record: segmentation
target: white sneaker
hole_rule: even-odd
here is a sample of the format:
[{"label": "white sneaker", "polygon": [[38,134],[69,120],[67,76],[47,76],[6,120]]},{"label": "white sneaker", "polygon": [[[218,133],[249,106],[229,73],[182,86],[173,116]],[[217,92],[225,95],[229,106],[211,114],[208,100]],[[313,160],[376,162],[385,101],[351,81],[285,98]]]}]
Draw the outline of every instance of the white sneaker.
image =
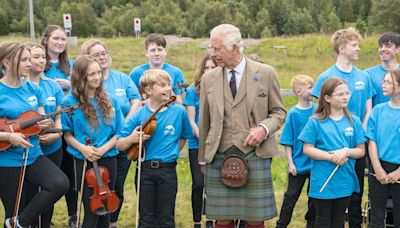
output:
[{"label": "white sneaker", "polygon": [[17,217],[11,217],[13,218],[8,218],[5,220],[5,224],[6,228],[23,228],[19,223],[17,219]]}]

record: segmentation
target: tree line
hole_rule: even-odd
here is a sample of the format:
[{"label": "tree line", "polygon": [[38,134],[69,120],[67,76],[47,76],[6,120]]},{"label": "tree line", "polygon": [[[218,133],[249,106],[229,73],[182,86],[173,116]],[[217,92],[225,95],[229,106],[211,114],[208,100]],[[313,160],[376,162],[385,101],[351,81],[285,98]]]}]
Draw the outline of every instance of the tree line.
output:
[{"label": "tree line", "polygon": [[[313,33],[331,33],[342,27],[353,25],[363,34],[372,32],[391,31],[400,32],[400,0],[67,0],[34,0],[35,30],[40,32],[48,24],[56,24],[63,25],[63,13],[70,13],[72,18],[72,34],[86,37],[90,35],[108,37],[120,35],[125,36],[134,36],[133,21],[135,17],[141,18],[142,30],[143,35],[154,32],[192,37],[207,37],[211,28],[221,23],[232,23],[239,27],[245,37],[260,38],[264,37]],[[0,0],[0,35],[6,35],[10,33],[18,33],[27,34],[29,30],[28,0]]]}]

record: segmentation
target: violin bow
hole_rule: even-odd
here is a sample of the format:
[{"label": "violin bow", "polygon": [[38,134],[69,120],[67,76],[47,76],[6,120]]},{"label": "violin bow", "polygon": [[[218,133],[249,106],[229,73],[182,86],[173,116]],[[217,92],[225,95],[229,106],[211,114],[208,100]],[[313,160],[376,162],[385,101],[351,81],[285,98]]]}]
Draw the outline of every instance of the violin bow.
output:
[{"label": "violin bow", "polygon": [[76,228],[79,228],[80,226],[80,218],[82,206],[82,202],[83,192],[84,181],[85,173],[87,165],[87,160],[88,159],[84,158],[84,161],[82,169],[81,183],[80,190],[77,203],[77,217]]},{"label": "violin bow", "polygon": [[141,170],[142,155],[143,139],[143,125],[140,125],[139,132],[139,150],[137,162],[138,166],[137,187],[137,196],[136,215],[136,228],[140,227],[139,226],[139,206],[140,196]]},{"label": "violin bow", "polygon": [[[16,218],[18,214],[22,192],[23,187],[24,183],[25,175],[26,171],[26,167],[29,154],[29,147],[28,147],[24,150],[22,158],[22,165],[20,170],[20,174],[17,192],[16,201],[14,209],[13,218]],[[12,220],[12,227],[15,228],[16,226],[16,225],[13,219]]]}]

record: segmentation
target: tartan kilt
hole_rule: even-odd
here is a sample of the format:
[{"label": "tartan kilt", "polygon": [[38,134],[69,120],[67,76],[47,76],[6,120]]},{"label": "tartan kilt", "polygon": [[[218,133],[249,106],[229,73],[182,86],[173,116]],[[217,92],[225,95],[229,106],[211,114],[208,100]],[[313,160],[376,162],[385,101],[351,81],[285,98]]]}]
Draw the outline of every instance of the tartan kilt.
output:
[{"label": "tartan kilt", "polygon": [[235,147],[232,147],[222,154],[217,152],[212,162],[206,165],[205,178],[205,186],[206,200],[205,213],[207,218],[215,220],[230,220],[239,219],[249,221],[265,221],[274,217],[277,215],[276,206],[273,189],[271,170],[271,159],[262,159],[256,156],[255,153],[246,159],[248,163],[248,181],[246,186],[239,188],[230,188],[225,186],[220,179],[220,167],[224,156],[231,154],[238,154],[244,157],[248,156]]}]

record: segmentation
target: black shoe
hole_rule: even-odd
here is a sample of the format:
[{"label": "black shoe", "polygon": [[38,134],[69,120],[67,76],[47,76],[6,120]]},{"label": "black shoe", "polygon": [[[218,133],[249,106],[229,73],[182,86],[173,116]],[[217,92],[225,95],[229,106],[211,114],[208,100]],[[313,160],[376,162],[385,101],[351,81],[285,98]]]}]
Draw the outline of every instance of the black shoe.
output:
[{"label": "black shoe", "polygon": [[200,223],[195,223],[194,226],[194,228],[201,228],[201,223],[199,224]]},{"label": "black shoe", "polygon": [[206,221],[206,228],[214,228],[214,225],[213,221]]}]

